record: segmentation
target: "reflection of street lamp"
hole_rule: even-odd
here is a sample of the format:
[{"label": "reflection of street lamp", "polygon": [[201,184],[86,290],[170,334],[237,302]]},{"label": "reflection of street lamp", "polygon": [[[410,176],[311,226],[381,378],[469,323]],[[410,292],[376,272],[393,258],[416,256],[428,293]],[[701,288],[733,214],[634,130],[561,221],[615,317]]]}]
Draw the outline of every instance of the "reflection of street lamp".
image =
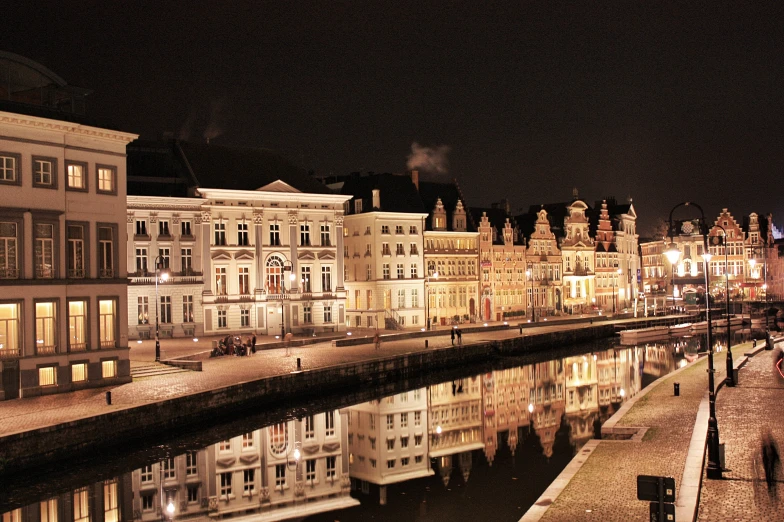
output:
[{"label": "reflection of street lamp", "polygon": [[168,267],[165,267],[161,256],[160,255],[155,258],[155,290],[156,294],[155,305],[155,361],[159,363],[161,354],[160,350],[159,333],[159,300],[158,287],[159,279],[165,283],[169,277],[169,271]]},{"label": "reflection of street lamp", "polygon": [[[708,351],[709,401],[708,444],[708,456],[707,477],[713,479],[722,479],[722,469],[719,462],[719,434],[716,415],[715,402],[716,398],[714,380],[713,349],[711,337],[711,318],[709,300],[707,292],[709,285],[709,278],[708,269],[711,256],[708,250],[708,233],[702,208],[697,203],[685,202],[677,205],[669,212],[669,232],[671,241],[674,241],[674,236],[677,231],[674,227],[672,217],[674,211],[681,206],[694,206],[700,211],[699,230],[703,237],[704,247],[704,253],[702,257],[705,261],[704,275],[705,279],[707,311],[707,328],[706,339]],[[664,254],[669,258],[670,250]]]},{"label": "reflection of street lamp", "polygon": [[529,434],[531,430],[532,417],[532,415],[534,408],[534,407],[533,403],[529,403],[528,407],[529,419],[528,417],[529,423]]},{"label": "reflection of street lamp", "polygon": [[166,510],[167,513],[169,517],[169,520],[173,520],[173,518],[175,510],[175,506],[173,500],[170,499],[167,505]]},{"label": "reflection of street lamp", "polygon": [[295,440],[293,449],[287,458],[287,466],[291,471],[296,470],[298,466],[301,459],[301,443],[296,441]]},{"label": "reflection of street lamp", "polygon": [[438,272],[433,272],[433,275],[426,275],[425,281],[426,313],[426,329],[429,330],[431,329],[430,314],[430,307],[429,303],[430,299],[430,285],[429,287],[431,277],[437,280],[439,276]]},{"label": "reflection of street lamp", "polygon": [[714,224],[723,231],[723,237],[715,236],[711,238],[711,243],[716,246],[723,245],[724,251],[725,296],[726,308],[727,332],[726,376],[725,381],[728,386],[735,386],[734,375],[733,369],[734,365],[731,349],[731,324],[729,310],[730,299],[729,294],[729,281],[728,258],[727,231],[721,224]]}]

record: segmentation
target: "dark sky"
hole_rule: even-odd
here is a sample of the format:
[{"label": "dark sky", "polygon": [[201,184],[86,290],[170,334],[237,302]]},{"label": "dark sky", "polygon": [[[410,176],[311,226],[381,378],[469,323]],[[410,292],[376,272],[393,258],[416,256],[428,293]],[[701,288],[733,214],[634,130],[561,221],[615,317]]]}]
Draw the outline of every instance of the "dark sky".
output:
[{"label": "dark sky", "polygon": [[784,162],[784,1],[759,3],[615,1],[587,2],[443,2],[371,1],[269,2],[242,0],[205,3],[159,0],[152,2],[97,2],[18,2],[6,7],[0,48],[41,62],[72,84],[91,88],[88,114],[109,120],[124,130],[155,138],[166,131],[198,141],[210,135],[214,143],[271,148],[317,173],[405,171],[413,143],[447,152],[448,176],[458,180],[470,204],[481,207],[506,196],[514,209],[540,203],[570,200],[574,186],[589,203],[606,196],[632,197],[644,232],[677,203],[688,200],[701,204],[711,219],[725,206],[736,215],[770,212],[784,226],[781,177]]}]

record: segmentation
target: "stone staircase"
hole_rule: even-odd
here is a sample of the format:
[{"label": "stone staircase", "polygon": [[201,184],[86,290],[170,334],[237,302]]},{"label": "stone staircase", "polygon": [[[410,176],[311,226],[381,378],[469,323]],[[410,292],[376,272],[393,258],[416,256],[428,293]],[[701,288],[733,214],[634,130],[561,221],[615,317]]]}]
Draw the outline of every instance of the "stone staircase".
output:
[{"label": "stone staircase", "polygon": [[137,380],[147,378],[179,373],[188,372],[189,370],[155,362],[139,362],[131,361],[131,376],[133,380]]}]

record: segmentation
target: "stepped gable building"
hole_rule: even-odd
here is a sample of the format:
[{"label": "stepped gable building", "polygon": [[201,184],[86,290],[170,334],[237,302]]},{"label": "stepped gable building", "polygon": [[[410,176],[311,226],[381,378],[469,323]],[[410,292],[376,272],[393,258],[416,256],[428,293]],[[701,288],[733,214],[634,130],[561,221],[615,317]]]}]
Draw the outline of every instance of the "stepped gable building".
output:
[{"label": "stepped gable building", "polygon": [[[205,333],[249,336],[255,333],[271,335],[344,330],[345,318],[345,292],[343,281],[343,212],[346,196],[337,195],[276,154],[265,150],[235,148],[170,140],[162,143],[136,142],[129,148],[130,182],[135,194],[128,196],[128,261],[135,268],[130,284],[128,318],[132,337],[143,338],[154,337],[156,268],[166,270],[170,277],[158,283],[160,336],[195,336]],[[177,196],[167,195],[168,188]]]},{"label": "stepped gable building", "polygon": [[137,135],[93,125],[84,115],[86,90],[68,86],[59,76],[31,60],[9,53],[0,53],[0,84],[0,223],[0,399],[35,396],[130,382],[127,321],[127,276],[125,250],[126,147]]},{"label": "stepped gable building", "polygon": [[346,202],[343,251],[338,253],[343,256],[345,270],[344,277],[347,295],[347,322],[351,328],[385,328],[389,329],[422,328],[425,324],[425,298],[424,289],[425,275],[424,238],[425,220],[427,216],[416,186],[416,173],[413,180],[407,175],[386,174],[356,175],[346,178],[340,192],[353,198]]},{"label": "stepped gable building", "polygon": [[515,218],[527,242],[526,259],[526,295],[527,307],[531,310],[530,319],[535,321],[539,318],[551,315],[562,310],[562,277],[563,265],[561,252],[558,240],[550,221],[548,212],[543,205],[540,209],[531,208],[530,212]]},{"label": "stepped gable building", "polygon": [[447,325],[455,323],[479,320],[478,293],[479,233],[465,205],[463,196],[455,180],[450,183],[417,181],[416,184],[425,210],[428,214],[424,236],[424,251],[426,266],[426,290],[429,301],[429,320],[432,325]]},{"label": "stepped gable building", "polygon": [[499,321],[508,318],[519,318],[527,314],[528,302],[523,298],[527,284],[526,269],[526,248],[525,239],[510,211],[508,201],[505,200],[488,208],[471,208],[470,212],[474,221],[478,225],[480,261],[480,293],[481,299],[480,318],[485,321]]}]

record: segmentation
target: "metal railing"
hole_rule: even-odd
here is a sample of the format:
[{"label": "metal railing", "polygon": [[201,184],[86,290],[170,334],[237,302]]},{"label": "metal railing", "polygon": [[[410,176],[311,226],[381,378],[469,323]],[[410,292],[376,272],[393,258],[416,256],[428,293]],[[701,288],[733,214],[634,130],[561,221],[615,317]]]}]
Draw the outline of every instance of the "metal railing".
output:
[{"label": "metal railing", "polygon": [[10,268],[0,267],[0,279],[19,279],[19,270],[16,268]]},{"label": "metal railing", "polygon": [[20,349],[16,348],[0,348],[0,360],[5,359],[12,359],[20,357]]},{"label": "metal railing", "polygon": [[70,343],[69,346],[69,351],[72,352],[82,352],[87,351],[87,343],[82,342],[84,343]]},{"label": "metal railing", "polygon": [[51,355],[56,353],[56,345],[37,345],[36,348],[36,354],[39,355]]}]

